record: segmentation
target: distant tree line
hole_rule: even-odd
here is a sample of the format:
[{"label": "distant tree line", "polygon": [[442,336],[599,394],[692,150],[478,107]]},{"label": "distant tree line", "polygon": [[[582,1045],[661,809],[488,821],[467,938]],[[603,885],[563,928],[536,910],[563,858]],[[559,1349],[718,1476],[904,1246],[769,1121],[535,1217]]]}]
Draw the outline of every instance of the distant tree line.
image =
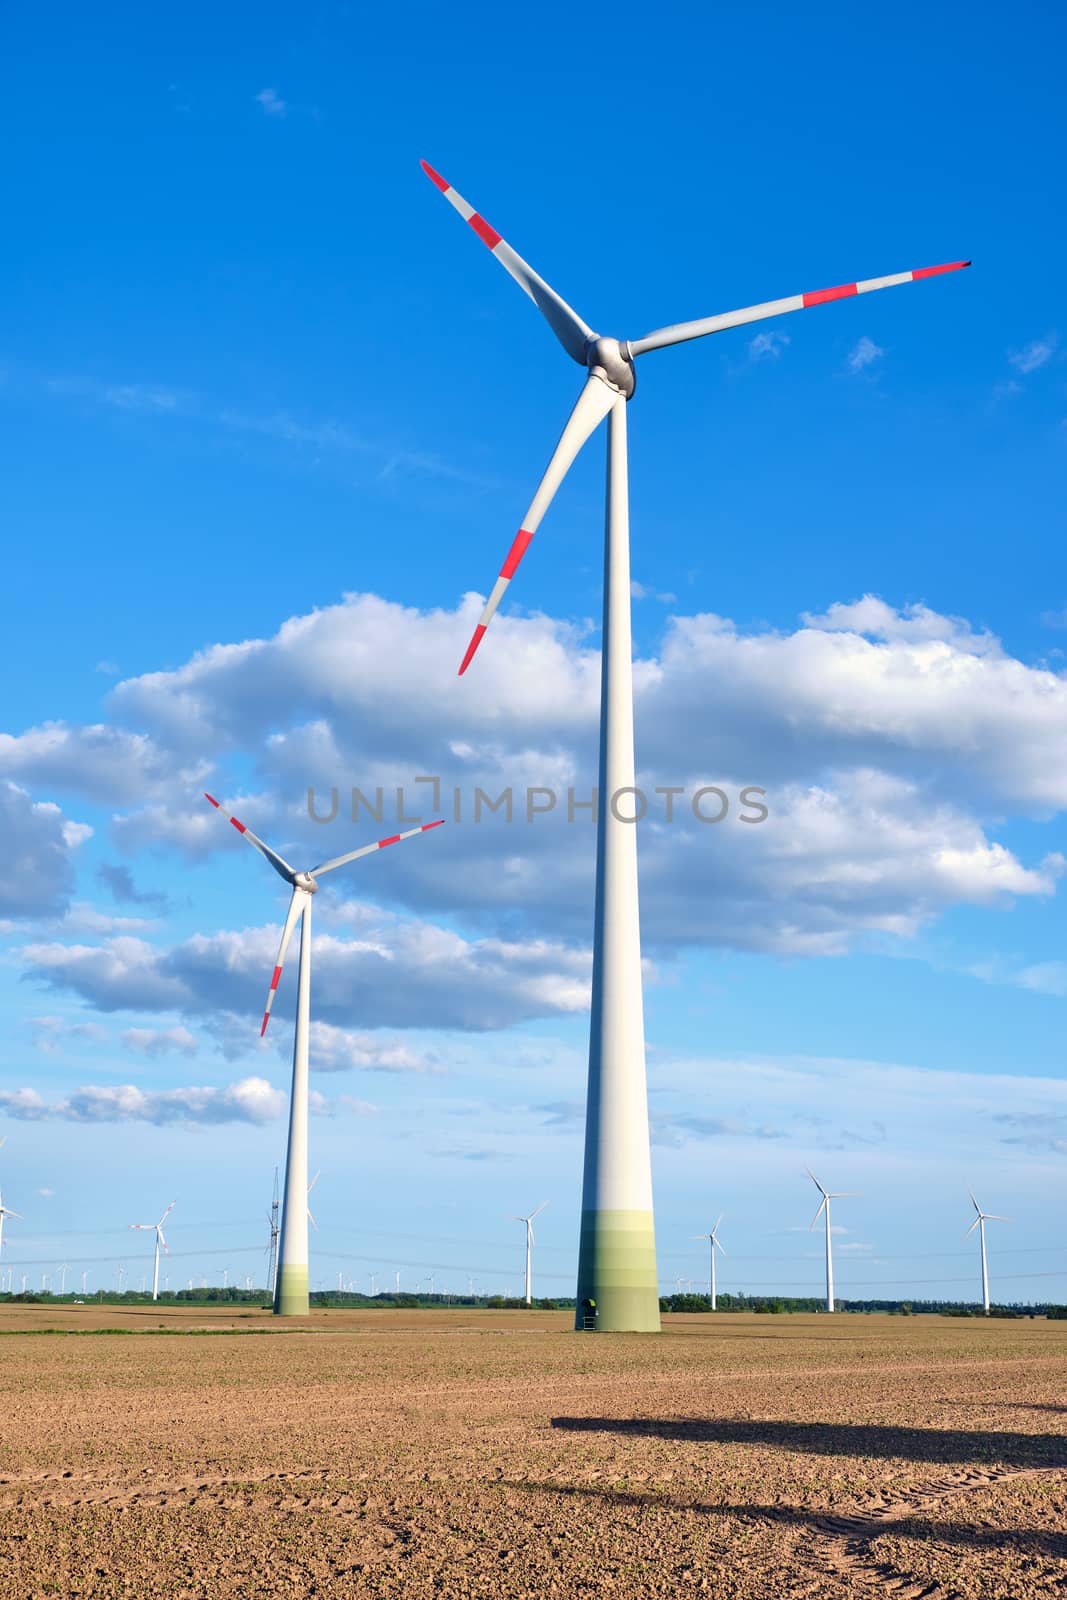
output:
[{"label": "distant tree line", "polygon": [[[939,1300],[838,1299],[835,1306],[840,1313],[878,1313],[896,1315],[933,1314],[960,1317],[981,1317],[983,1313],[980,1306],[966,1302]],[[821,1297],[750,1296],[726,1293],[717,1295],[717,1311],[767,1314],[818,1313],[825,1311],[825,1299]],[[1038,1303],[1026,1304],[992,1305],[989,1315],[996,1318],[1018,1318],[1042,1315],[1055,1319],[1067,1319],[1067,1307]],[[686,1293],[661,1297],[660,1308],[663,1313],[698,1313],[711,1311],[710,1297],[700,1294]]]}]

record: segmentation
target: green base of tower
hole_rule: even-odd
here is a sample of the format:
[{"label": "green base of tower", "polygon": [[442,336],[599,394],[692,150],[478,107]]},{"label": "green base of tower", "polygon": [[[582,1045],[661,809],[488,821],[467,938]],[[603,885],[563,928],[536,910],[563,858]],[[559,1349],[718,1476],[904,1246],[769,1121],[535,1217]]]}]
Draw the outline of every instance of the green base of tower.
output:
[{"label": "green base of tower", "polygon": [[660,1314],[653,1217],[651,1212],[619,1210],[582,1213],[575,1328],[579,1331],[660,1333]]},{"label": "green base of tower", "polygon": [[307,1264],[286,1266],[279,1265],[275,1291],[274,1314],[284,1316],[307,1316],[309,1312],[309,1281]]}]

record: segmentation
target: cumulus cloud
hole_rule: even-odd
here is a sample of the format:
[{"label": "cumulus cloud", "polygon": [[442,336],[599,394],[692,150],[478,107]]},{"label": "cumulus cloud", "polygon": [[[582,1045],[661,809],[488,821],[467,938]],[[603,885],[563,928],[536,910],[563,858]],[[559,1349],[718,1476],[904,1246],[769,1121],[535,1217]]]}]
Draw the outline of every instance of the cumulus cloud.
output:
[{"label": "cumulus cloud", "polygon": [[0,832],[8,861],[17,862],[17,870],[7,870],[0,874],[0,917],[46,916],[61,914],[68,905],[74,882],[74,853],[93,830],[66,818],[58,806],[49,801],[34,801],[26,790],[9,781],[0,779]]},{"label": "cumulus cloud", "polygon": [[[354,1015],[369,1029],[403,1026],[483,1031],[542,1016],[578,1013],[588,1005],[590,961],[587,952],[544,941],[471,940],[429,923],[380,915],[380,927],[374,936],[351,940],[320,933],[315,948],[315,1007],[317,1019],[335,1030],[319,1032],[328,1071],[363,1065],[382,1070],[415,1070],[417,1065],[398,1044],[375,1044],[343,1030]],[[119,937],[96,947],[55,942],[27,945],[22,952],[28,972],[55,990],[73,992],[101,1011],[172,1012],[189,1017],[240,1014],[258,1018],[276,949],[277,929],[268,927],[195,936],[166,951],[135,938]],[[282,986],[275,1015],[291,1008],[295,971]]]},{"label": "cumulus cloud", "polygon": [[[1058,857],[1023,861],[995,836],[1004,816],[1048,817],[1067,803],[1067,679],[1016,659],[986,630],[916,603],[900,608],[868,595],[806,616],[796,629],[744,628],[713,614],[670,617],[657,654],[634,664],[641,787],[719,783],[734,796],[747,783],[766,788],[770,819],[758,828],[739,824],[736,804],[722,829],[701,826],[682,803],[673,826],[663,826],[661,801],[641,829],[642,899],[648,947],[692,941],[803,953],[842,949],[870,935],[904,937],[954,903],[1008,904],[1014,896],[1050,894],[1059,870]],[[351,820],[350,790],[384,794],[383,831],[394,823],[398,784],[410,814],[434,815],[431,787],[414,785],[415,775],[438,774],[448,828],[355,868],[371,886],[422,913],[466,915],[509,939],[533,929],[571,944],[587,939],[594,831],[585,819],[566,825],[566,790],[591,794],[597,744],[599,656],[586,630],[541,616],[500,615],[471,682],[440,670],[459,656],[481,605],[472,594],[454,611],[419,611],[360,594],[335,606],[287,621],[273,638],[212,646],[178,669],[125,681],[111,696],[115,721],[138,731],[124,751],[173,775],[115,818],[114,837],[126,852],[175,844],[193,859],[242,846],[186,781],[203,754],[243,775],[239,785],[218,784],[244,818],[296,863],[307,866],[373,834],[372,819]],[[520,800],[527,785],[551,786],[560,797],[555,814],[533,826],[470,818],[475,787],[495,796],[510,784]],[[331,788],[339,790],[339,818],[327,829],[307,817],[308,786],[328,812]],[[694,913],[705,894],[718,910],[713,920]],[[450,811],[457,786],[465,798],[459,825]],[[79,730],[67,730],[63,749],[81,749]],[[320,903],[326,920],[341,876]]]},{"label": "cumulus cloud", "polygon": [[97,869],[96,878],[106,886],[117,903],[137,905],[151,908],[163,912],[169,907],[166,895],[156,891],[138,890],[129,867],[121,864],[102,863]]},{"label": "cumulus cloud", "polygon": [[47,1101],[32,1087],[0,1092],[0,1114],[27,1121],[57,1120],[81,1123],[146,1122],[161,1125],[186,1122],[209,1124],[240,1122],[259,1124],[276,1120],[287,1110],[287,1096],[263,1078],[251,1076],[222,1087],[185,1087],[147,1092],[133,1085],[85,1086],[58,1100]]},{"label": "cumulus cloud", "polygon": [[149,796],[176,782],[188,785],[196,782],[199,768],[197,763],[184,770],[175,764],[172,754],[159,748],[149,736],[104,724],[74,726],[58,720],[37,726],[20,735],[0,734],[0,776],[21,780],[35,786],[75,793],[94,802],[129,804],[134,797]]}]

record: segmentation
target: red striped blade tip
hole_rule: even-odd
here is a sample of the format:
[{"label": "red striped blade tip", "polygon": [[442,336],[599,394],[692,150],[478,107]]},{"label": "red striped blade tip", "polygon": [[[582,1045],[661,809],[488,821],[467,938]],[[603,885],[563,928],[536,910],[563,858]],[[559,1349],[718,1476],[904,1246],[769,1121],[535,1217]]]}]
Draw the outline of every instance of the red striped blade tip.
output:
[{"label": "red striped blade tip", "polygon": [[435,828],[444,824],[445,819],[441,818],[424,825],[420,831],[426,831]]},{"label": "red striped blade tip", "polygon": [[263,1022],[261,1028],[261,1039],[265,1034],[269,1019],[269,1011],[264,1016]]},{"label": "red striped blade tip", "polygon": [[917,280],[969,267],[972,263],[968,260],[954,262],[913,270],[913,279]]},{"label": "red striped blade tip", "polygon": [[472,660],[486,632],[486,625],[480,623],[475,629],[460,667],[458,676],[464,675]]},{"label": "red striped blade tip", "polygon": [[215,808],[219,808],[220,804],[215,798],[205,791],[205,797]]},{"label": "red striped blade tip", "polygon": [[400,834],[383,839],[377,843],[379,849],[384,848],[400,840]]},{"label": "red striped blade tip", "polygon": [[446,180],[425,160],[420,160],[420,165],[423,171],[436,186],[444,193],[450,186]]}]

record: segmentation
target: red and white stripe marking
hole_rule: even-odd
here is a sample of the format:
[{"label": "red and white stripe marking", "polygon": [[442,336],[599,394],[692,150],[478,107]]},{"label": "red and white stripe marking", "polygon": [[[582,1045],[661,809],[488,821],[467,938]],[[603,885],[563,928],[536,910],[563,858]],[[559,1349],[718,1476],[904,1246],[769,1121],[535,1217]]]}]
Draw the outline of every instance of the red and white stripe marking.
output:
[{"label": "red and white stripe marking", "polygon": [[806,293],[798,297],[790,309],[800,309],[888,287],[896,286],[965,268],[970,265],[970,261],[960,261],[922,268],[902,273],[874,278],[840,286]]},{"label": "red and white stripe marking", "polygon": [[487,601],[478,624],[475,629],[459,670],[459,675],[463,675],[469,666],[518,566],[535,534],[532,530],[520,529],[514,540]]},{"label": "red and white stripe marking", "polygon": [[490,250],[496,253],[499,245],[504,244],[504,250],[508,249],[500,234],[439,174],[424,160],[419,163],[428,177],[444,195]]},{"label": "red and white stripe marking", "polygon": [[246,826],[243,824],[216,799],[205,791],[205,798],[228,819],[233,826],[242,834],[247,832]]}]

